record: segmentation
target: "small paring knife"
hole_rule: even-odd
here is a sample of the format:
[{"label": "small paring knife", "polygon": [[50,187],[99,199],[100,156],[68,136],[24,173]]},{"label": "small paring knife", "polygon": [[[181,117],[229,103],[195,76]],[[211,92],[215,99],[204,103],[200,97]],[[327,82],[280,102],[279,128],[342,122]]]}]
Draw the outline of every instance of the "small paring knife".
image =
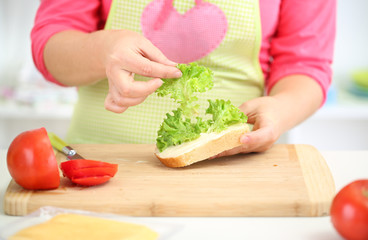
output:
[{"label": "small paring knife", "polygon": [[51,145],[59,151],[65,154],[68,160],[85,159],[85,158],[80,155],[71,147],[61,139],[55,134],[51,132],[48,132],[49,140],[50,138]]}]

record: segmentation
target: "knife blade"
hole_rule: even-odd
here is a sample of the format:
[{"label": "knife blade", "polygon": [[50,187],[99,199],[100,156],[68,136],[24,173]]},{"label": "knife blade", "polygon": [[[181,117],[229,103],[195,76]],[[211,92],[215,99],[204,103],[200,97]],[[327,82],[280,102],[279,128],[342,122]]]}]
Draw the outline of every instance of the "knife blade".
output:
[{"label": "knife blade", "polygon": [[85,158],[83,157],[76,152],[78,151],[75,150],[70,146],[66,143],[54,133],[50,132],[48,132],[49,140],[50,138],[51,145],[59,151],[65,154],[68,160],[83,159]]}]

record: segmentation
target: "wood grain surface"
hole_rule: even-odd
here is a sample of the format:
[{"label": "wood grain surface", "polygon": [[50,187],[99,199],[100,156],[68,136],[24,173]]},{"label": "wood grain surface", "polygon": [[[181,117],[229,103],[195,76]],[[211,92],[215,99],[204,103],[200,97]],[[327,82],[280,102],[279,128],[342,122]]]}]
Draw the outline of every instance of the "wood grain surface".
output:
[{"label": "wood grain surface", "polygon": [[[335,192],[334,180],[323,158],[315,148],[309,145],[276,145],[266,152],[233,156],[204,161],[184,168],[172,169],[165,166],[154,157],[154,145],[122,144],[111,145],[72,145],[86,159],[95,159],[119,164],[119,169],[117,175],[104,185],[86,188],[72,184],[68,179],[62,177],[60,187],[54,190],[40,191],[27,191],[11,180],[4,198],[4,212],[9,215],[25,215],[43,206],[53,206],[65,208],[114,213],[132,216],[323,216],[328,214],[331,202]],[[57,157],[58,161],[65,161],[65,156],[58,152]]]}]

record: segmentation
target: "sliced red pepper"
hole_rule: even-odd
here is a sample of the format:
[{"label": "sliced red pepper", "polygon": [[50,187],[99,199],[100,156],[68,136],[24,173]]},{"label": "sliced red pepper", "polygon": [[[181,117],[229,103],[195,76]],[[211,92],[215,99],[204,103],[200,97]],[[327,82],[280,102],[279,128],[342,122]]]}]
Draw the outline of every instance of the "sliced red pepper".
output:
[{"label": "sliced red pepper", "polygon": [[87,186],[93,186],[101,184],[106,182],[112,177],[108,176],[98,176],[94,177],[90,177],[78,178],[71,179],[72,182],[80,185]]},{"label": "sliced red pepper", "polygon": [[117,170],[117,168],[113,167],[90,167],[92,168],[73,169],[69,169],[66,171],[64,170],[63,172],[66,177],[71,178],[80,178],[92,176],[108,176],[112,177],[116,174]]},{"label": "sliced red pepper", "polygon": [[117,164],[113,164],[106,162],[98,161],[94,160],[80,159],[76,159],[72,160],[66,161],[62,163],[61,164],[69,168],[76,169],[86,168],[97,167],[109,167],[116,166],[117,168]]},{"label": "sliced red pepper", "polygon": [[82,159],[77,159],[75,160],[71,160],[61,163],[60,166],[64,176],[68,177],[71,181],[80,185],[89,186],[97,185],[105,182],[115,175],[118,169],[118,164],[113,164],[99,161]]},{"label": "sliced red pepper", "polygon": [[118,167],[118,165],[109,163],[91,160],[79,159],[75,160],[72,160],[61,163],[60,167],[61,167],[62,170],[64,175],[71,178],[77,175],[81,177],[89,176],[93,175],[109,175],[113,177],[117,171]]}]

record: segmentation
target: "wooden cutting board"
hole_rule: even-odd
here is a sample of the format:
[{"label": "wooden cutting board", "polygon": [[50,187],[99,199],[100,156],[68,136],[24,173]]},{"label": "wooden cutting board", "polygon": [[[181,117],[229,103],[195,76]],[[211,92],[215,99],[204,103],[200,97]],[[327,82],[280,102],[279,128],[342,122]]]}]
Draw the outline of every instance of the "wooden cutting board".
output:
[{"label": "wooden cutting board", "polygon": [[[334,181],[324,159],[314,147],[307,145],[277,145],[263,153],[240,155],[205,161],[184,168],[172,169],[161,164],[153,154],[154,145],[131,145],[76,145],[72,146],[82,155],[87,158],[111,162],[119,164],[119,170],[116,176],[107,183],[99,186],[86,188],[74,185],[67,179],[62,177],[60,188],[54,190],[40,191],[27,191],[11,180],[4,198],[4,210],[7,215],[25,215],[43,206],[53,206],[65,208],[114,213],[133,216],[323,216],[329,213],[330,204],[335,193]],[[57,157],[58,161],[64,161],[66,157],[58,152]]]}]

